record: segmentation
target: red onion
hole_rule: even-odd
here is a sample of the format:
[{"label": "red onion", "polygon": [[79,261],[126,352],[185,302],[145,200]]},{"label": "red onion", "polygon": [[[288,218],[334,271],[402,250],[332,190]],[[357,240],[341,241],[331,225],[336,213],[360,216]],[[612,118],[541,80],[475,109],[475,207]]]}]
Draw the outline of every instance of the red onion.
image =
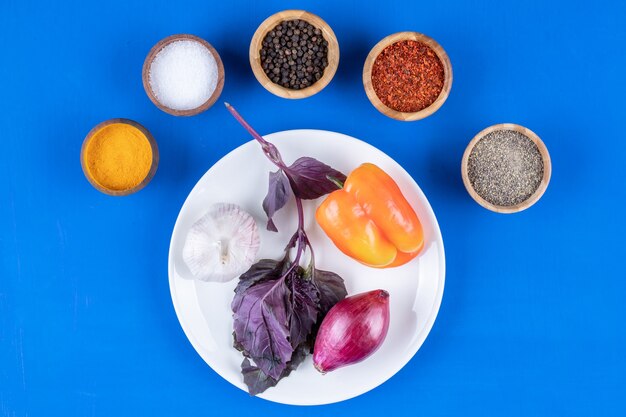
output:
[{"label": "red onion", "polygon": [[380,289],[347,297],[332,307],[322,322],[315,342],[313,358],[315,368],[322,373],[329,372],[341,367],[362,361],[374,353],[384,341],[389,327],[389,292]]}]

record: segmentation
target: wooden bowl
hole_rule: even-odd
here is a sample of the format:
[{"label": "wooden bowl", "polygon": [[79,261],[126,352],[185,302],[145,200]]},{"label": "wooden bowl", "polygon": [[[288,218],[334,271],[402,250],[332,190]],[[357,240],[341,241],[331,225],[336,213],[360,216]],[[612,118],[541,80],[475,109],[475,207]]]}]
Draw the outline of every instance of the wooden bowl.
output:
[{"label": "wooden bowl", "polygon": [[[167,113],[176,116],[193,116],[205,111],[213,105],[219,97],[222,91],[224,85],[225,73],[222,61],[218,53],[213,46],[203,39],[191,34],[177,34],[164,38],[151,48],[144,62],[142,70],[142,79],[144,88],[149,98],[158,108]],[[192,40],[201,44],[209,50],[214,57],[216,61],[218,69],[218,79],[216,87],[213,93],[208,100],[198,107],[186,110],[177,110],[168,107],[159,102],[150,85],[150,68],[154,59],[161,50],[166,46],[174,42],[182,40]]]},{"label": "wooden bowl", "polygon": [[[299,99],[308,97],[317,93],[330,83],[336,72],[339,61],[339,47],[338,42],[334,33],[330,26],[318,16],[302,10],[286,10],[277,13],[269,17],[258,27],[251,40],[249,52],[249,58],[251,67],[256,78],[265,89],[274,94],[281,97],[291,99]],[[315,27],[320,29],[324,38],[328,43],[328,64],[324,71],[323,76],[313,84],[306,88],[298,90],[286,88],[273,82],[265,73],[262,67],[260,55],[260,51],[262,47],[262,43],[267,34],[279,24],[284,21],[296,19],[304,20]]]},{"label": "wooden bowl", "polygon": [[[385,115],[394,119],[404,121],[412,121],[419,120],[431,115],[441,107],[448,97],[452,84],[453,79],[451,62],[446,52],[436,41],[429,37],[420,33],[414,32],[400,32],[388,36],[383,39],[374,46],[366,58],[363,70],[363,82],[366,94],[375,108]],[[444,84],[442,90],[436,100],[429,106],[417,112],[401,112],[393,109],[385,105],[378,97],[373,87],[372,80],[372,69],[375,61],[381,52],[387,47],[400,41],[406,41],[409,40],[417,41],[425,44],[434,51],[443,65],[444,73]]]},{"label": "wooden bowl", "polygon": [[[85,176],[92,186],[103,193],[114,196],[123,196],[135,193],[145,187],[155,175],[159,161],[159,153],[157,144],[154,138],[148,130],[140,124],[132,120],[121,118],[114,118],[100,123],[90,130],[83,142],[80,156],[81,166]],[[87,146],[90,141],[97,132],[109,125],[118,123],[131,125],[139,130],[147,139],[150,144],[152,152],[152,160],[150,170],[144,179],[137,185],[129,189],[123,190],[116,190],[107,188],[96,181],[91,175],[85,161],[85,154]]]},{"label": "wooden bowl", "polygon": [[[544,193],[549,183],[551,176],[551,160],[547,148],[543,142],[534,132],[529,129],[519,125],[510,123],[503,123],[490,126],[480,132],[471,140],[466,149],[462,158],[461,171],[463,180],[465,187],[472,198],[480,205],[492,211],[506,214],[519,212],[528,208],[537,202]],[[526,200],[518,204],[511,206],[505,206],[495,205],[487,201],[476,192],[471,184],[468,174],[468,163],[469,157],[473,149],[477,142],[489,133],[501,130],[506,130],[517,131],[532,140],[537,146],[542,158],[544,170],[542,179],[538,187],[532,195]]]}]

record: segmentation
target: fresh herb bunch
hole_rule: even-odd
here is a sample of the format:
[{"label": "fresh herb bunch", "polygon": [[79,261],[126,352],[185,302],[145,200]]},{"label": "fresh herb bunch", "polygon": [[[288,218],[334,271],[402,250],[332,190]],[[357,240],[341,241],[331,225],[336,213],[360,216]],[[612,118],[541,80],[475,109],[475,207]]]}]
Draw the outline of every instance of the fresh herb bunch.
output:
[{"label": "fresh herb bunch", "polygon": [[[287,167],[277,148],[258,134],[238,113],[233,107],[226,103],[226,107],[260,144],[264,153],[270,161],[278,167],[277,172],[270,172],[268,192],[263,202],[263,207],[268,217],[267,230],[278,231],[271,217],[286,204],[293,195],[296,203],[298,222],[297,230],[286,246],[284,256],[281,260],[262,259],[241,276],[231,305],[234,321],[234,346],[243,353],[242,372],[246,384],[251,395],[256,395],[275,385],[297,367],[312,350],[319,325],[330,308],[347,295],[343,279],[337,274],[315,268],[314,252],[304,228],[303,199],[316,199],[337,189],[347,179],[344,174],[313,158],[303,156]],[[310,260],[306,268],[300,265],[303,254],[308,250]],[[295,254],[292,260],[289,252],[295,248]]]}]

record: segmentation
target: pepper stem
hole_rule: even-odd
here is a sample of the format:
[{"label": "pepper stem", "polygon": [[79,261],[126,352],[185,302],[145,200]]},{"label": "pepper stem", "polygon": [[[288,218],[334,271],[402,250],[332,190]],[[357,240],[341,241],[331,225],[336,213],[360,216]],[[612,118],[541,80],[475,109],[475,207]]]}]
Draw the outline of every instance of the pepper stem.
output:
[{"label": "pepper stem", "polygon": [[325,177],[339,188],[337,189],[342,189],[344,186],[344,182],[334,177],[328,176]]}]

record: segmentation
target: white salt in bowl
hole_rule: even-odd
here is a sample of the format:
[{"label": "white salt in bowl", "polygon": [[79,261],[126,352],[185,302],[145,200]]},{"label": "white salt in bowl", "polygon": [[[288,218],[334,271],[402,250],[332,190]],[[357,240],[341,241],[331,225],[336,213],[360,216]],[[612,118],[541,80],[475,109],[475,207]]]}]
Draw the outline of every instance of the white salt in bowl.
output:
[{"label": "white salt in bowl", "polygon": [[205,111],[213,105],[219,97],[223,88],[225,75],[222,60],[213,46],[203,39],[189,34],[176,34],[163,39],[153,46],[145,59],[142,71],[143,86],[149,98],[158,108],[167,113],[176,116],[193,116]]}]

